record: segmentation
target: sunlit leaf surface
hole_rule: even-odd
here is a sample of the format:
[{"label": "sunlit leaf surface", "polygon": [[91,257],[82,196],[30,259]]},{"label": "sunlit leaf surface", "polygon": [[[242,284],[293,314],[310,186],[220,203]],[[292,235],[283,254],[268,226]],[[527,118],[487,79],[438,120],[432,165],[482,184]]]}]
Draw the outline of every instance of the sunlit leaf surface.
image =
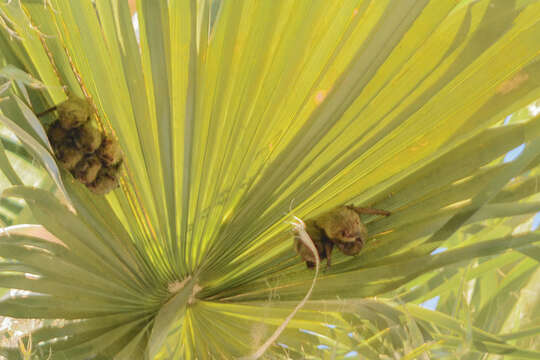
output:
[{"label": "sunlit leaf surface", "polygon": [[[30,337],[35,357],[57,359],[227,359],[254,354],[306,294],[314,275],[294,252],[290,222],[296,216],[305,220],[346,203],[392,211],[390,217],[364,216],[370,236],[364,250],[353,258],[335,252],[332,266],[319,275],[311,299],[264,355],[270,358],[334,358],[361,356],[368,358],[496,358],[502,354],[511,358],[537,359],[540,354],[538,300],[540,233],[530,223],[539,210],[540,116],[528,106],[540,97],[540,0],[440,0],[254,1],[204,0],[136,1],[136,33],[127,0],[16,0],[0,3],[0,118],[2,122],[0,219],[6,224],[0,235],[0,287],[27,290],[9,294],[0,303],[1,316],[50,319]],[[69,92],[91,101],[100,130],[114,134],[124,151],[120,188],[104,196],[94,195],[56,164],[45,130],[55,115],[34,116],[65,100]],[[3,348],[1,353],[11,360],[22,356],[20,348]],[[438,295],[435,311],[418,305]]]}]

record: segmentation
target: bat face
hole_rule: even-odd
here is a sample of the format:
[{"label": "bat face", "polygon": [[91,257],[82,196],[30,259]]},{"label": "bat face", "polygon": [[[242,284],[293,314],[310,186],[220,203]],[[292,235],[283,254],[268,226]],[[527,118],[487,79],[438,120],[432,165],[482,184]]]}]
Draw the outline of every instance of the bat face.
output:
[{"label": "bat face", "polygon": [[314,220],[319,228],[323,229],[327,237],[334,243],[354,243],[359,237],[364,241],[367,237],[367,230],[365,226],[362,222],[359,215],[349,207],[341,206],[321,215]]},{"label": "bat face", "polygon": [[343,243],[336,243],[336,245],[341,252],[345,255],[352,256],[357,255],[361,250],[363,247],[364,243],[360,238],[353,242]]}]

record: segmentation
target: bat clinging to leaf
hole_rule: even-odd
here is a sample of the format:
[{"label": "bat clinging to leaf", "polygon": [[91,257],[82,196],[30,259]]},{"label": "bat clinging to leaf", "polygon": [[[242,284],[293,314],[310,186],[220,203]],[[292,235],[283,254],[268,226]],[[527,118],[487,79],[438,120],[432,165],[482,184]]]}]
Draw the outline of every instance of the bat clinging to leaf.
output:
[{"label": "bat clinging to leaf", "polygon": [[[331,266],[331,253],[335,245],[343,254],[353,256],[359,253],[367,239],[368,233],[366,226],[361,220],[360,214],[371,214],[389,216],[390,212],[378,209],[358,207],[351,205],[339,206],[312,219],[305,221],[306,226],[306,230],[317,249],[320,259],[327,259],[327,266]],[[313,254],[299,239],[295,239],[295,249],[305,262],[308,268],[312,268],[316,262]]]}]

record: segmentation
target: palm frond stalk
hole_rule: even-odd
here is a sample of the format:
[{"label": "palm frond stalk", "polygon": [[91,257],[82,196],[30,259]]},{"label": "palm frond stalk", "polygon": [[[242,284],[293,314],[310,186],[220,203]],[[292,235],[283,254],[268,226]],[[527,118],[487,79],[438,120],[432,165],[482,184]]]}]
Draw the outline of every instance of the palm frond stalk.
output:
[{"label": "palm frond stalk", "polygon": [[[312,296],[264,356],[271,358],[340,357],[356,353],[367,358],[430,358],[539,358],[538,268],[540,234],[530,222],[540,207],[540,117],[526,107],[540,97],[540,1],[477,0],[329,1],[136,0],[136,32],[127,0],[17,0],[0,2],[0,166],[3,172],[0,217],[5,226],[0,235],[0,287],[25,291],[8,293],[0,303],[1,316],[44,319],[44,326],[33,331],[23,354],[17,348],[3,347],[0,353],[10,359],[31,357],[57,359],[228,359],[254,354],[306,294],[314,274],[293,250],[292,215],[306,220],[345,204],[389,210],[392,216],[362,215],[369,236],[357,257],[334,253],[332,266],[319,274]],[[36,116],[68,99],[68,94],[89,102],[93,131],[119,143],[123,161],[118,170],[119,189],[94,195],[61,165],[46,133],[60,114],[55,110]],[[418,304],[439,295],[436,311]],[[504,155],[516,148],[522,152],[511,161]],[[88,183],[95,174],[77,175]]]}]

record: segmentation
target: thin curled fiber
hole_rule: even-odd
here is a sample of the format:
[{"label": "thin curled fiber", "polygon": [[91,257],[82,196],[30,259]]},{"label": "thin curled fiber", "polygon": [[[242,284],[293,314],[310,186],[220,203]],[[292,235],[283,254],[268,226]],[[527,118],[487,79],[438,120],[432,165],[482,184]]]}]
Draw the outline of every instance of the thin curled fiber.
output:
[{"label": "thin curled fiber", "polygon": [[303,244],[309,248],[315,257],[315,274],[310,288],[305,296],[302,300],[275,331],[271,337],[252,354],[241,358],[238,360],[255,360],[262,356],[274,341],[276,341],[288,324],[296,314],[305,304],[310,297],[316,283],[320,264],[319,254],[313,242],[305,229],[305,223],[299,218],[295,216],[296,222],[291,223],[293,226]]}]

